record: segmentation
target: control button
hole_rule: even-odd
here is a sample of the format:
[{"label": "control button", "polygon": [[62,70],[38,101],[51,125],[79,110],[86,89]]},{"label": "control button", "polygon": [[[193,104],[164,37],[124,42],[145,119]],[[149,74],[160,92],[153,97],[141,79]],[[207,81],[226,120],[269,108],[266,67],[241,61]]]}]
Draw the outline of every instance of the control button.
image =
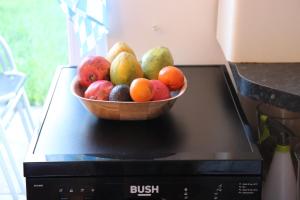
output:
[{"label": "control button", "polygon": [[63,188],[59,188],[58,191],[59,193],[63,193],[64,191],[64,189]]},{"label": "control button", "polygon": [[94,190],[96,189],[92,188],[89,190],[93,193],[96,191]]},{"label": "control button", "polygon": [[74,191],[73,187],[72,189],[71,187],[69,190],[70,193],[73,193]]},{"label": "control button", "polygon": [[85,192],[85,188],[81,188],[80,191],[81,193]]}]

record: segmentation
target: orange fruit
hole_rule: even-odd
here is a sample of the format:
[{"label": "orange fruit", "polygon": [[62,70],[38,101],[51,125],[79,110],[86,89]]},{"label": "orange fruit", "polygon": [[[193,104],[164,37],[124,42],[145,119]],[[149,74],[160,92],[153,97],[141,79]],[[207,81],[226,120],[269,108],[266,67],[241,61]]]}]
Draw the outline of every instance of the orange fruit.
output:
[{"label": "orange fruit", "polygon": [[163,68],[162,68],[159,73],[158,80],[160,80],[162,82],[172,91],[181,89],[184,84],[184,75],[182,71],[178,68],[173,66],[167,66]]},{"label": "orange fruit", "polygon": [[133,80],[130,86],[130,95],[132,99],[136,102],[144,102],[149,101],[152,99],[153,93],[153,88],[151,83],[150,80],[143,78],[137,78]]}]

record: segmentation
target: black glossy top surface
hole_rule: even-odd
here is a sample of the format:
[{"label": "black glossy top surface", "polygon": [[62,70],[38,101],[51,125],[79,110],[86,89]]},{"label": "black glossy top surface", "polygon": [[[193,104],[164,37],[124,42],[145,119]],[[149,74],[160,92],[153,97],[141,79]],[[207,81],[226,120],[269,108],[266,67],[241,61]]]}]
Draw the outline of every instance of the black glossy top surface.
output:
[{"label": "black glossy top surface", "polygon": [[300,63],[230,63],[231,68],[238,87],[241,94],[245,96],[271,104],[291,111],[300,112]]},{"label": "black glossy top surface", "polygon": [[221,67],[193,67],[182,68],[188,80],[188,88],[186,92],[175,104],[169,113],[156,119],[147,121],[113,121],[98,119],[89,113],[78,100],[70,93],[70,84],[76,72],[76,68],[63,68],[60,75],[46,118],[41,128],[33,155],[44,155],[49,161],[64,160],[88,160],[89,155],[96,156],[98,160],[122,159],[149,159],[153,158],[171,160],[216,159],[242,159],[259,158],[258,153],[253,153],[247,139],[241,122],[235,108],[224,79]]}]

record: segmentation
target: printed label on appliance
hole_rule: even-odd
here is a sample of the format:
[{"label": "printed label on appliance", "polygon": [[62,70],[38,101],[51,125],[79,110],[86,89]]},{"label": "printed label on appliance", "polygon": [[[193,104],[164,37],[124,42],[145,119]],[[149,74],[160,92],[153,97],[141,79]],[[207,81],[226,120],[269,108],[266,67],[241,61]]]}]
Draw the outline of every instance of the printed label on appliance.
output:
[{"label": "printed label on appliance", "polygon": [[130,194],[136,194],[138,196],[152,196],[152,194],[159,194],[159,185],[131,185],[130,188]]}]

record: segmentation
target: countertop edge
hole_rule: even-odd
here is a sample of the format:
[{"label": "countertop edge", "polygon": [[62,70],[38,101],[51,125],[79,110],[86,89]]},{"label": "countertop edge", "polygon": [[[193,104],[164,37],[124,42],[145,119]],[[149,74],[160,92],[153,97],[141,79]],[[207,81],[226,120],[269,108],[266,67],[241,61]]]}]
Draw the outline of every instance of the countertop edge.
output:
[{"label": "countertop edge", "polygon": [[230,67],[235,81],[239,92],[242,96],[245,96],[251,98],[251,99],[261,101],[290,111],[295,112],[300,112],[300,96],[293,94],[277,89],[273,88],[269,86],[260,84],[252,80],[240,73],[238,65],[238,63],[233,63],[229,62]]}]

